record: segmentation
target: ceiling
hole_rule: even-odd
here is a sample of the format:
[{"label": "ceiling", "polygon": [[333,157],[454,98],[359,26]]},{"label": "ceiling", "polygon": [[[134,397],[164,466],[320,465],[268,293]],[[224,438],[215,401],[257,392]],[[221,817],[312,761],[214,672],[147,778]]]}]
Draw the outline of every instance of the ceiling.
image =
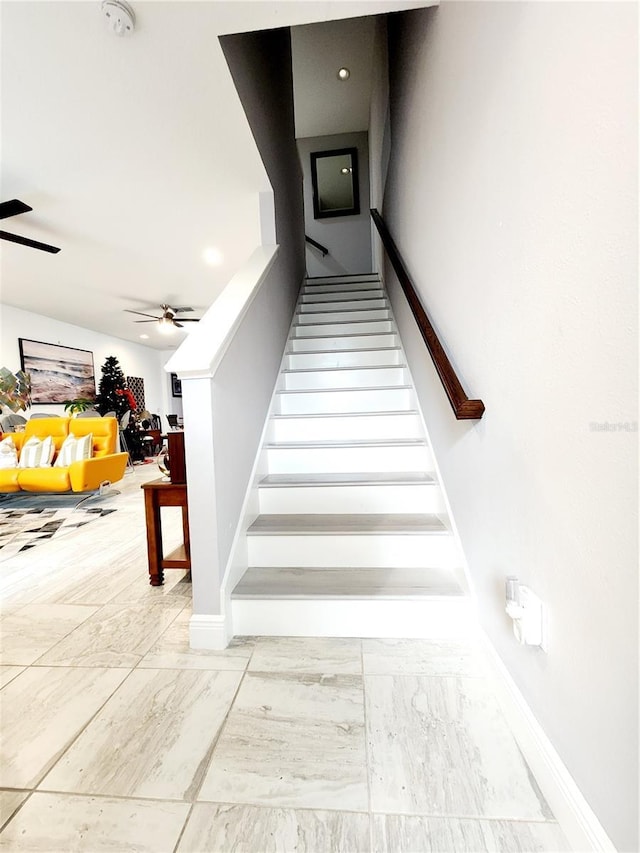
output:
[{"label": "ceiling", "polygon": [[[34,210],[3,222],[4,230],[62,247],[57,256],[5,242],[0,242],[0,300],[6,304],[162,350],[185,336],[162,337],[152,324],[140,327],[125,309],[156,313],[161,303],[189,305],[204,313],[259,242],[258,193],[267,180],[217,39],[217,35],[423,6],[425,2],[325,0],[317,2],[133,2],[137,20],[134,34],[120,38],[107,30],[99,2],[41,2],[3,0],[0,4],[2,105],[0,188],[2,201],[18,197]],[[360,68],[358,39],[347,38],[340,62]],[[204,251],[217,248],[222,260],[213,266],[204,259]],[[327,62],[333,74],[337,55],[324,49]]]},{"label": "ceiling", "polygon": [[[368,130],[371,94],[374,35],[374,17],[364,17],[341,21],[331,21],[292,28],[292,60],[294,89],[295,129],[297,138],[311,137]],[[341,67],[347,67],[351,76],[345,81],[341,81],[336,74]]]}]

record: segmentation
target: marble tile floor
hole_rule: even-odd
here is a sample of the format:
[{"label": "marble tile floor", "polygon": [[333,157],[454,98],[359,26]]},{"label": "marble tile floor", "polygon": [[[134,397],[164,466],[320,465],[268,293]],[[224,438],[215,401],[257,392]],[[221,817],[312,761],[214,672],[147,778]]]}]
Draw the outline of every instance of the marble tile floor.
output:
[{"label": "marble tile floor", "polygon": [[[148,585],[141,483],[158,475],[150,466],[140,466],[125,478],[113,500],[119,511],[78,532],[2,563],[2,665],[0,671],[0,850],[51,853],[110,851],[257,853],[269,851],[420,853],[424,851],[564,851],[570,849],[501,715],[492,690],[491,678],[475,648],[462,643],[403,640],[239,637],[224,653],[189,649],[190,586],[181,571],[167,571],[163,588]],[[165,522],[170,548],[180,540],[180,513]]]}]

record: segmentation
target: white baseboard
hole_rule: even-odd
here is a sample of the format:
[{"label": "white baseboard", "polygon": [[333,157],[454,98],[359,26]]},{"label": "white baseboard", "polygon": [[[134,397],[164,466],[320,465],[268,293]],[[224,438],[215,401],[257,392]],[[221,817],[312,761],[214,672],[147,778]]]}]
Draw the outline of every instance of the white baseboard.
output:
[{"label": "white baseboard", "polygon": [[484,632],[480,631],[479,636],[484,644],[488,662],[492,666],[498,699],[517,742],[546,800],[573,850],[588,853],[615,853],[616,849],[603,828],[549,739],[532,712],[494,647]]},{"label": "white baseboard", "polygon": [[200,649],[220,651],[226,649],[231,639],[229,620],[223,615],[215,615],[193,614],[190,619],[189,627],[190,647],[196,649]]}]

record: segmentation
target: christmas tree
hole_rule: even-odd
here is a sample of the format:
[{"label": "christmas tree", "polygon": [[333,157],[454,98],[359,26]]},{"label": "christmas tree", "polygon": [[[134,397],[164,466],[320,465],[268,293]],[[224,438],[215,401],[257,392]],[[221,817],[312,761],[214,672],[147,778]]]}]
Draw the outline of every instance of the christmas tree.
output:
[{"label": "christmas tree", "polygon": [[132,392],[127,386],[125,377],[116,357],[108,356],[102,368],[102,375],[96,400],[96,408],[101,415],[114,410],[119,421],[126,412],[132,412],[124,432],[129,452],[134,461],[142,460],[143,456],[142,443],[142,437],[135,416],[136,402]]},{"label": "christmas tree", "polygon": [[102,375],[100,381],[98,394],[96,398],[96,408],[101,415],[114,410],[119,420],[125,413],[133,408],[126,394],[126,380],[117,358],[113,356],[108,356],[102,368]]}]

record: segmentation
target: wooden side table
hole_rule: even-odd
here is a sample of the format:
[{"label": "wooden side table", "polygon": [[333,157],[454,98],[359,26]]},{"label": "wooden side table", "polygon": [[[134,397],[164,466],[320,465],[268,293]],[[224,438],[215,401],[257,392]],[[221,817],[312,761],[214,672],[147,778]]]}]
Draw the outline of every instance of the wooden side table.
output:
[{"label": "wooden side table", "polygon": [[[164,583],[164,568],[178,568],[190,570],[191,566],[186,483],[170,483],[161,478],[141,485],[144,491],[148,557],[150,584],[155,587]],[[183,544],[165,557],[163,555],[161,516],[161,507],[178,506],[182,508],[183,535]]]}]

